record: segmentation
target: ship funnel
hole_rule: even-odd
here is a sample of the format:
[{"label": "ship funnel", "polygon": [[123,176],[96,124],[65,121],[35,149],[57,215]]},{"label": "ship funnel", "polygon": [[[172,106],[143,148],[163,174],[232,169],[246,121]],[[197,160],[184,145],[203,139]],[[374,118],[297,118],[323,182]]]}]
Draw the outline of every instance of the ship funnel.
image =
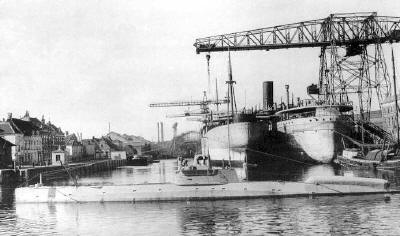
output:
[{"label": "ship funnel", "polygon": [[273,81],[264,81],[263,84],[263,110],[273,109],[272,108],[274,104],[273,97]]},{"label": "ship funnel", "polygon": [[285,85],[286,93],[286,95],[287,99],[286,97],[287,103],[287,108],[291,108],[289,106],[290,100],[289,85]]}]

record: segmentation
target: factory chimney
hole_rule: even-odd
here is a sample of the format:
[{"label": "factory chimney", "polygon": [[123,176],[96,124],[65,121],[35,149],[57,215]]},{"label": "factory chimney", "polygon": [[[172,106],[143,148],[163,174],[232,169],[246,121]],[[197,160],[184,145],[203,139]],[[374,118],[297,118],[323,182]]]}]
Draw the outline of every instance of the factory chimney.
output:
[{"label": "factory chimney", "polygon": [[287,108],[289,109],[290,98],[289,89],[289,85],[285,85],[287,100]]},{"label": "factory chimney", "polygon": [[273,81],[264,81],[263,84],[263,110],[267,110],[272,108],[273,106]]},{"label": "factory chimney", "polygon": [[160,127],[158,126],[160,126],[158,121],[157,123],[157,143],[160,143]]},{"label": "factory chimney", "polygon": [[163,130],[164,126],[163,128],[163,122],[160,122],[160,128],[161,138],[161,142],[164,142],[164,128]]}]

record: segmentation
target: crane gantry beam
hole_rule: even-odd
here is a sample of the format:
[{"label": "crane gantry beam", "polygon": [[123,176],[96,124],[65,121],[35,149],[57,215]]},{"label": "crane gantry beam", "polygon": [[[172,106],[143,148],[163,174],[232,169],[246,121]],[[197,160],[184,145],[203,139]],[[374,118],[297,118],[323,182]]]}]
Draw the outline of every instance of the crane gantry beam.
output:
[{"label": "crane gantry beam", "polygon": [[225,99],[222,99],[217,101],[215,100],[203,100],[185,101],[167,102],[157,103],[153,103],[148,106],[152,107],[168,107],[187,106],[198,106],[198,105],[202,106],[212,104],[222,104],[227,103],[229,102]]},{"label": "crane gantry beam", "polygon": [[226,34],[196,39],[195,45],[197,53],[206,52],[256,50],[266,50],[290,48],[315,47],[320,47],[329,46],[333,44],[337,46],[364,45],[389,42],[400,42],[400,17],[378,16],[376,12],[368,12],[364,13],[331,14],[328,18],[307,21],[264,28],[233,33]]}]

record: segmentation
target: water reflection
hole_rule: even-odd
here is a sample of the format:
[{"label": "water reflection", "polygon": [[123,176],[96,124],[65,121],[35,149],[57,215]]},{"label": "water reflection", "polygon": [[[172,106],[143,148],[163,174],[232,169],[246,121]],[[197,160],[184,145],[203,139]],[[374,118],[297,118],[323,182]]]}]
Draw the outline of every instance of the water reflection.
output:
[{"label": "water reflection", "polygon": [[[175,160],[167,160],[147,166],[124,166],[112,171],[106,171],[94,174],[90,176],[85,176],[78,179],[78,183],[81,185],[95,184],[100,185],[111,185],[113,184],[118,185],[131,184],[154,183],[159,183],[172,182],[174,179],[175,173],[177,169],[176,162]],[[64,180],[50,183],[56,185],[73,185],[73,180]]]},{"label": "water reflection", "polygon": [[9,208],[13,206],[14,200],[14,189],[16,189],[12,186],[4,186],[0,185],[0,204],[1,208]]},{"label": "water reflection", "polygon": [[[382,197],[376,196],[363,196],[358,198],[350,197],[323,197],[315,199],[272,199],[244,201],[231,201],[201,202],[178,207],[179,211],[179,223],[183,233],[193,235],[202,235],[247,234],[254,235],[277,234],[293,235],[328,234],[354,234],[363,235],[373,232],[380,235],[384,232],[391,234],[398,232],[400,226],[394,225],[396,218],[390,218],[389,211],[393,213],[392,204],[384,203]],[[375,227],[375,222],[380,222],[381,225]],[[389,212],[381,213],[387,209]]]},{"label": "water reflection", "polygon": [[265,199],[205,202],[154,203],[132,204],[119,203],[99,204],[59,204],[55,205],[39,204],[25,204],[17,205],[13,228],[12,233],[22,229],[23,235],[38,235],[39,231],[45,234],[76,235],[179,235],[224,235],[235,234],[254,235],[277,234],[293,235],[328,234],[340,235],[345,234],[354,234],[363,235],[367,234],[386,235],[396,234],[400,229],[397,220],[400,216],[398,209],[399,197],[395,195],[390,203],[384,203],[382,196],[366,196],[348,197],[322,197],[314,199],[301,198],[295,199]]},{"label": "water reflection", "polygon": [[196,232],[201,235],[223,234],[223,232],[230,232],[236,234],[241,233],[242,223],[240,219],[240,210],[231,202],[222,202],[219,201],[215,202],[194,202],[178,205],[178,223],[181,229],[181,232],[187,233],[188,232]]},{"label": "water reflection", "polygon": [[304,181],[308,178],[312,176],[332,176],[337,175],[337,170],[331,165],[326,164],[322,165],[302,165],[304,164],[288,165],[273,164],[266,166],[261,166],[254,168],[249,168],[248,173],[249,177],[249,181],[263,181],[270,180],[293,181]]},{"label": "water reflection", "polygon": [[348,175],[361,177],[372,178],[377,178],[384,179],[389,181],[392,188],[400,189],[400,170],[380,170],[360,169],[355,169],[347,168],[341,167],[343,168],[338,169],[338,175]]},{"label": "water reflection", "polygon": [[62,235],[177,235],[178,231],[176,227],[176,210],[177,204],[139,204],[117,203],[100,204],[98,203],[88,203],[86,204],[58,204],[54,205],[40,204],[18,204],[16,207],[16,215],[19,222],[25,223],[30,222],[31,228],[31,232],[35,235],[35,229],[39,228],[48,233],[56,233]]},{"label": "water reflection", "polygon": [[[400,230],[400,225],[396,224],[400,216],[400,196],[393,195],[391,201],[385,203],[381,195],[373,196],[319,197],[314,199],[301,198],[240,200],[166,203],[146,203],[134,204],[122,203],[58,204],[14,204],[13,188],[2,186],[1,191],[0,220],[0,235],[133,235],[221,235],[234,234],[255,235],[278,234],[290,235],[331,234],[335,235],[350,234],[357,234],[396,235]],[[248,173],[249,181],[270,180],[303,181],[311,176],[324,175],[339,175],[350,174],[355,176],[384,178],[390,180],[393,186],[399,186],[400,180],[400,171],[385,171],[351,170],[329,165],[299,165],[272,165],[262,168],[249,168]],[[173,180],[176,169],[175,160],[159,162],[146,167],[127,167],[80,178],[78,182],[82,184],[121,184],[165,182],[169,182]],[[61,181],[52,184],[72,184],[72,182]],[[237,170],[241,173],[245,173],[242,168]]]}]

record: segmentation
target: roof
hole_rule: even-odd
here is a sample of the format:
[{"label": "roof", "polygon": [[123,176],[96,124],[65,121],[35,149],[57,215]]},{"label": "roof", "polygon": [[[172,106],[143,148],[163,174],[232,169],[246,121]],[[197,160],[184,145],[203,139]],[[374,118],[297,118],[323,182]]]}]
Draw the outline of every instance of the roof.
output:
[{"label": "roof", "polygon": [[26,121],[25,121],[18,119],[12,118],[9,122],[10,124],[13,128],[15,130],[19,133],[21,133],[28,136],[32,135],[34,132],[39,131],[39,127],[33,125],[33,123]]},{"label": "roof", "polygon": [[23,117],[23,118],[20,119],[24,121],[30,122],[34,125],[38,127],[40,127],[42,124],[43,123],[36,118],[27,117]]},{"label": "roof", "polygon": [[0,134],[15,134],[16,132],[13,128],[11,124],[8,122],[0,122]]},{"label": "roof", "polygon": [[109,133],[105,136],[107,137],[114,141],[117,140],[122,142],[125,144],[142,144],[150,142],[142,137],[131,135],[124,134],[120,134],[116,132],[113,131]]},{"label": "roof", "polygon": [[75,140],[70,140],[66,142],[65,141],[66,145],[81,146],[82,144],[82,143]]},{"label": "roof", "polygon": [[121,149],[120,147],[113,143],[111,139],[107,137],[102,137],[102,138],[110,148],[113,151],[120,151]]},{"label": "roof", "polygon": [[21,134],[29,136],[35,133],[40,133],[44,134],[49,133],[55,135],[64,135],[61,129],[57,127],[49,122],[47,124],[43,122],[36,118],[30,118],[28,112],[24,117],[20,119],[14,118],[9,119],[4,122],[0,122],[0,134]]},{"label": "roof", "polygon": [[49,122],[46,124],[42,123],[41,128],[42,131],[48,132],[54,134],[64,135],[64,134],[61,129],[57,127]]},{"label": "roof", "polygon": [[0,143],[4,143],[2,146],[5,144],[6,145],[13,146],[17,146],[12,143],[0,137]]},{"label": "roof", "polygon": [[56,150],[52,151],[52,153],[64,153],[67,151],[59,150]]},{"label": "roof", "polygon": [[[107,142],[104,139],[100,138],[96,138],[94,137],[90,140],[92,140],[92,143],[90,143],[95,145],[95,149],[97,150],[101,150],[102,149],[100,145],[101,142],[108,146]],[[83,143],[85,144],[88,142],[85,140],[83,140]]]},{"label": "roof", "polygon": [[65,137],[65,142],[68,143],[72,141],[73,143],[73,141],[77,141],[78,139],[76,135],[75,134],[71,134],[66,136]]},{"label": "roof", "polygon": [[96,141],[92,139],[83,139],[81,140],[82,144],[87,145],[95,145],[96,143]]}]

